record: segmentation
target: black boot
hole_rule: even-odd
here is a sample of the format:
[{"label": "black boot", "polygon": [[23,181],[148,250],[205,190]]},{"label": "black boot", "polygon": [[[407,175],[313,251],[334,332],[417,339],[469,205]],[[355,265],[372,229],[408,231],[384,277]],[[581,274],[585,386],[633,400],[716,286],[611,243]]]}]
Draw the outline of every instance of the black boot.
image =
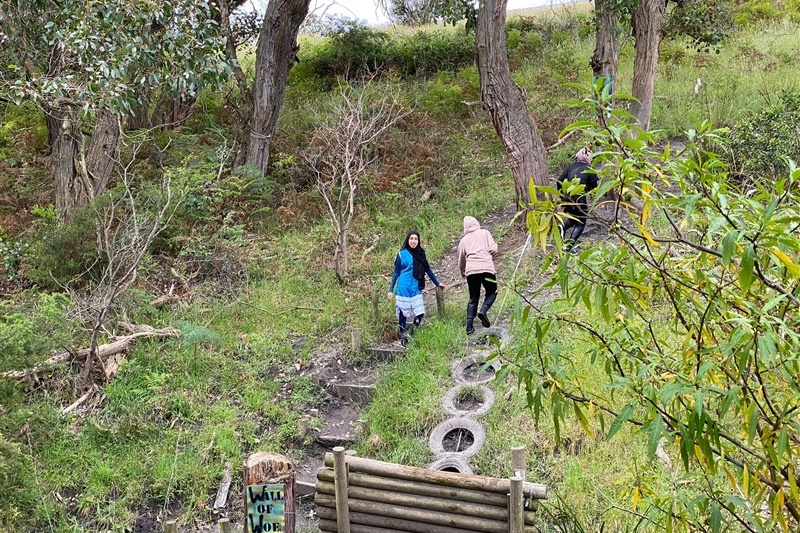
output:
[{"label": "black boot", "polygon": [[482,327],[488,328],[492,325],[488,319],[488,313],[490,309],[494,303],[496,299],[497,294],[496,292],[486,295],[483,305],[477,315],[477,318],[481,321]]},{"label": "black boot", "polygon": [[476,315],[477,308],[477,304],[469,303],[467,307],[466,331],[468,335],[474,333],[474,329],[473,322]]},{"label": "black boot", "polygon": [[480,321],[483,327],[488,329],[491,325],[490,321],[489,321],[486,313],[485,306],[483,307],[479,313],[478,311],[477,317]]}]

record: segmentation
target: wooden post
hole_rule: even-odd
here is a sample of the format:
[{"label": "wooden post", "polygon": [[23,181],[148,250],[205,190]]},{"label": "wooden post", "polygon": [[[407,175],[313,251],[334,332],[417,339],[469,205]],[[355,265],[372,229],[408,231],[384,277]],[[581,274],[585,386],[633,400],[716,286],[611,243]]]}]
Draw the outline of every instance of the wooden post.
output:
[{"label": "wooden post", "polygon": [[443,316],[445,312],[445,308],[444,291],[441,286],[437,286],[435,291],[438,316]]},{"label": "wooden post", "polygon": [[523,480],[515,475],[510,480],[509,508],[509,533],[523,533],[524,526],[523,507],[523,493],[522,486]]},{"label": "wooden post", "polygon": [[521,478],[524,483],[525,479],[526,464],[525,453],[525,446],[520,446],[518,447],[512,447],[511,452],[512,457],[511,460],[513,475]]},{"label": "wooden post", "polygon": [[[285,456],[271,453],[258,452],[248,457],[244,464],[244,489],[245,516],[244,533],[262,533],[268,531],[279,531],[295,533],[295,514],[296,474],[294,466]],[[272,529],[267,529],[268,523]]]},{"label": "wooden post", "polygon": [[177,520],[172,519],[174,520],[170,520],[166,521],[165,526],[165,530],[164,528],[165,533],[177,533],[178,531],[177,524]]},{"label": "wooden post", "polygon": [[379,317],[379,313],[380,291],[377,285],[373,284],[371,298],[372,301],[373,319],[377,321]]},{"label": "wooden post", "polygon": [[351,333],[351,353],[355,355],[360,354],[361,350],[361,340],[362,330],[359,328],[352,328]]},{"label": "wooden post", "polygon": [[338,533],[350,533],[350,525],[348,501],[348,492],[347,467],[345,455],[345,448],[336,446],[333,450],[334,474],[335,495],[337,524]]},{"label": "wooden post", "polygon": [[230,533],[231,529],[230,528],[230,522],[229,518],[221,518],[218,522],[218,533]]}]

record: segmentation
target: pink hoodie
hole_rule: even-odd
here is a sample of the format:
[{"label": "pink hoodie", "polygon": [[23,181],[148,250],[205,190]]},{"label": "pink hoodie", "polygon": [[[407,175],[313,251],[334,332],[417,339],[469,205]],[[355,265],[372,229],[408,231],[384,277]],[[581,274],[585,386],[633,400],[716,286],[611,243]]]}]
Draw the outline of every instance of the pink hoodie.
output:
[{"label": "pink hoodie", "polygon": [[477,220],[470,216],[465,216],[463,221],[464,235],[460,241],[458,249],[459,263],[459,269],[462,276],[480,273],[496,273],[493,258],[497,251],[497,246],[489,231],[481,228]]}]

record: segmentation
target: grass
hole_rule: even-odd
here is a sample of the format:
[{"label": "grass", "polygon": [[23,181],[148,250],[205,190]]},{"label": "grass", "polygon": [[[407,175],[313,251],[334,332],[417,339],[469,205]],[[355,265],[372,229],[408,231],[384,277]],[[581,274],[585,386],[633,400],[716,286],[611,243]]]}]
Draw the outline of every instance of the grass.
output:
[{"label": "grass", "polygon": [[[46,384],[29,390],[23,384],[0,382],[0,529],[66,531],[132,530],[151,518],[179,517],[184,524],[211,520],[208,504],[228,463],[240,478],[242,459],[254,451],[276,451],[299,459],[308,438],[298,434],[298,419],[321,405],[322,390],[300,372],[324,352],[348,345],[350,327],[363,328],[365,344],[379,341],[395,327],[390,305],[382,300],[379,316],[372,316],[370,293],[388,286],[394,257],[408,230],[417,228],[433,265],[444,255],[460,232],[465,213],[480,219],[507,206],[514,189],[501,146],[479,106],[468,104],[477,100],[477,72],[473,67],[431,79],[399,83],[405,104],[414,112],[382,149],[387,159],[361,190],[352,236],[350,281],[345,287],[337,284],[332,268],[332,232],[313,193],[299,186],[279,188],[263,202],[275,208],[236,245],[244,257],[241,277],[200,282],[173,308],[159,310],[147,305],[152,287],[143,282],[127,303],[130,316],[155,325],[181,325],[185,336],[179,341],[139,341],[129,353],[116,378],[103,387],[104,400],[98,409],[61,416],[61,410],[75,400],[73,369],[58,369]],[[511,446],[526,445],[528,452],[528,480],[545,483],[569,501],[573,513],[584,523],[605,522],[608,531],[630,527],[631,518],[610,508],[630,498],[628,491],[642,471],[659,468],[644,463],[644,444],[637,434],[621,432],[610,442],[586,434],[570,416],[557,442],[552,421],[545,416],[536,425],[515,382],[494,382],[496,404],[483,421],[489,438],[472,463],[483,475],[508,476]],[[779,89],[797,89],[794,67],[800,36],[793,26],[775,25],[738,35],[719,55],[690,51],[681,43],[664,43],[652,123],[669,139],[706,117],[726,126],[771,101]],[[466,353],[462,298],[448,298],[446,317],[427,320],[402,358],[383,368],[374,401],[365,414],[372,432],[356,445],[360,455],[420,466],[432,461],[426,437],[445,416],[440,404],[444,392],[454,385],[449,365]],[[562,128],[577,117],[563,102],[576,94],[564,82],[587,82],[592,39],[571,35],[521,62],[514,79],[529,92],[529,108],[550,145]],[[299,82],[290,92],[282,119],[281,153],[294,154],[313,125],[306,111],[326,95]],[[560,347],[580,375],[597,384],[596,394],[606,394],[599,370],[589,363],[587,339],[564,330]],[[519,273],[505,285],[527,286],[541,266],[541,254],[528,251]],[[626,42],[620,61],[620,91],[630,85],[632,51]],[[550,168],[559,169],[575,151],[572,141],[550,154]],[[284,224],[273,215],[279,205],[293,209],[297,217]],[[495,311],[516,303],[514,294],[501,289]],[[177,134],[181,150],[198,150],[195,136]],[[196,164],[194,172],[215,176],[216,164]],[[512,272],[520,255],[506,255],[502,269]],[[692,91],[699,76],[704,87],[696,98]],[[3,158],[11,157],[9,143],[2,144]],[[508,231],[498,227],[494,237],[501,240]],[[182,153],[169,159],[182,162]]]}]

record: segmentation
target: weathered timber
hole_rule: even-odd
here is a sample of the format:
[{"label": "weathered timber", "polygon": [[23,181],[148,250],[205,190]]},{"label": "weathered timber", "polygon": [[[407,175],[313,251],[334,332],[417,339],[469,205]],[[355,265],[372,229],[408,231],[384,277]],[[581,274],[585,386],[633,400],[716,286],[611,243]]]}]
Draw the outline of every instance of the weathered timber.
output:
[{"label": "weathered timber", "polygon": [[508,514],[509,526],[509,533],[523,533],[524,524],[523,513],[522,479],[518,477],[512,477],[510,481],[511,484],[509,498]]},{"label": "weathered timber", "polygon": [[353,328],[351,331],[351,352],[353,355],[357,355],[361,353],[361,346],[362,330],[359,328]]},{"label": "weathered timber", "polygon": [[[357,533],[357,527],[377,527],[384,531],[389,529],[403,531],[412,531],[416,533],[472,533],[471,530],[442,526],[407,520],[354,512],[350,514],[352,532]],[[335,510],[324,507],[318,507],[316,511],[317,515],[320,519],[320,528],[322,529],[324,520],[332,522],[334,526],[333,531],[336,531],[335,526]]]},{"label": "weathered timber", "polygon": [[[449,487],[428,483],[397,479],[351,472],[348,477],[349,487],[363,487],[424,496],[433,496],[466,502],[481,503],[503,508],[507,508],[507,499],[506,495],[472,489],[464,489],[456,487]],[[317,477],[319,481],[332,482],[334,478],[332,470],[323,467],[318,470]]]},{"label": "weathered timber", "polygon": [[334,469],[334,476],[335,494],[334,498],[336,511],[337,529],[337,533],[351,533],[349,515],[348,486],[348,470],[345,453],[345,449],[341,447],[334,447],[332,457]]},{"label": "weathered timber", "polygon": [[[428,470],[421,468],[394,464],[358,457],[346,457],[350,472],[355,472],[407,480],[421,481],[446,486],[481,490],[504,495],[510,493],[510,480],[506,479]],[[532,499],[547,499],[547,485],[524,482],[522,486],[524,495]],[[332,453],[326,453],[324,462],[325,466],[333,466],[333,457]]]},{"label": "weathered timber", "polygon": [[444,290],[441,286],[437,286],[435,291],[437,308],[437,312],[438,316],[444,316],[445,310],[445,305]]},{"label": "weathered timber", "polygon": [[[461,501],[432,496],[421,496],[349,485],[347,493],[348,498],[377,502],[445,513],[450,513],[502,521],[506,521],[510,513],[507,509],[495,506]],[[335,495],[334,484],[318,480],[316,487],[317,493]],[[522,521],[522,498],[520,493],[519,507],[515,511],[519,511],[519,520]],[[534,513],[530,513],[530,521],[534,520]]]},{"label": "weathered timber", "polygon": [[511,452],[512,460],[511,460],[513,475],[521,478],[524,483],[525,479],[526,462],[525,453],[525,446],[520,446],[518,447],[512,447]]},{"label": "weathered timber", "polygon": [[[382,527],[374,527],[370,526],[353,524],[351,527],[351,533],[406,533],[394,529],[390,529]],[[336,533],[338,532],[336,520],[319,520],[319,531],[326,533]]]},{"label": "weathered timber", "polygon": [[218,533],[231,533],[230,520],[229,518],[221,518],[218,522]]},{"label": "weathered timber", "polygon": [[[354,512],[426,523],[436,525],[465,529],[471,531],[489,533],[496,533],[508,531],[508,522],[421,509],[379,502],[368,501],[350,498],[349,503],[349,511]],[[319,507],[335,508],[335,496],[324,494],[318,492],[315,496],[315,504]]]},{"label": "weathered timber", "polygon": [[164,529],[165,533],[177,533],[178,530],[177,525],[177,520],[172,519],[174,520],[169,520],[165,522],[165,525]]},{"label": "weathered timber", "polygon": [[293,463],[280,454],[258,452],[249,456],[244,463],[244,487],[245,491],[244,500],[245,517],[244,532],[247,533],[251,531],[249,527],[247,514],[248,504],[246,492],[249,485],[284,484],[284,531],[288,533],[294,533],[295,529],[296,499],[296,473]]},{"label": "weathered timber", "polygon": [[232,480],[231,463],[226,463],[224,473],[214,502],[213,509],[218,510],[222,509],[226,506],[229,490]]}]

